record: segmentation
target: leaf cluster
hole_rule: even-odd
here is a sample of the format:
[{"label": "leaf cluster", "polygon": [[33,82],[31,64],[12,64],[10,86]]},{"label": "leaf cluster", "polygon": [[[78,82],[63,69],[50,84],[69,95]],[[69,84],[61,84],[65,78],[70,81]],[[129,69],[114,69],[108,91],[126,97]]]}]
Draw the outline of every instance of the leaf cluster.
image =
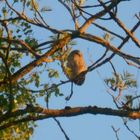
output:
[{"label": "leaf cluster", "polygon": [[137,87],[137,83],[134,77],[133,79],[133,76],[135,75],[128,73],[130,72],[124,71],[123,74],[113,73],[113,77],[109,78],[108,78],[104,80],[107,85],[113,90],[121,89],[122,90],[130,88],[134,88]]}]

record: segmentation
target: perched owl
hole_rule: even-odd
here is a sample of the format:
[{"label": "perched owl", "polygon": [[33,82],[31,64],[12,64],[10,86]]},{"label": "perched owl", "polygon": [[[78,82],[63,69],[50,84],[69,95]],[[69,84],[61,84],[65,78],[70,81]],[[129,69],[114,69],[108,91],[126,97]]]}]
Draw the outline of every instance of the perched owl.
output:
[{"label": "perched owl", "polygon": [[84,61],[82,53],[78,50],[75,50],[73,51],[68,55],[67,60],[67,67],[69,71],[68,76],[68,78],[76,84],[78,85],[82,85],[84,82],[86,73],[87,67]]}]

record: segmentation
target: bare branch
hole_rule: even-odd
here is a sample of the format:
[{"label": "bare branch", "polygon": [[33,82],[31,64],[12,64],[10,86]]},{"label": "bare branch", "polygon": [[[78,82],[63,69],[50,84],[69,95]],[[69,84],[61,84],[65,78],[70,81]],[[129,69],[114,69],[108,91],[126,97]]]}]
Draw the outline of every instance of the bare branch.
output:
[{"label": "bare branch", "polygon": [[117,140],[119,140],[118,133],[120,129],[119,127],[119,129],[115,129],[113,125],[112,128],[115,134]]},{"label": "bare branch", "polygon": [[117,37],[121,39],[122,41],[124,39],[121,35],[117,34],[116,33],[111,31],[104,27],[99,25],[100,24],[94,23],[92,24],[99,28]]},{"label": "bare branch", "polygon": [[[103,10],[98,13],[92,16],[88,19],[86,20],[84,24],[80,27],[79,32],[81,33],[85,32],[88,27],[89,27],[92,22],[99,18],[103,16],[107,13],[106,10]],[[118,0],[118,1],[114,3],[113,1],[108,7],[109,11],[110,10],[115,7],[117,7],[115,6],[121,2],[121,0]]]},{"label": "bare branch", "polygon": [[[107,58],[100,63],[92,67],[92,71],[93,70],[98,67],[99,67],[104,64],[110,61],[116,54],[117,53],[113,53],[110,55],[111,56]],[[127,36],[126,36],[121,44],[119,45],[118,50],[120,50],[125,44],[129,39],[131,37]],[[136,25],[132,28],[131,32],[133,33],[140,25],[140,21],[138,21]]]},{"label": "bare branch", "polygon": [[140,58],[139,57],[135,57],[125,53],[121,52],[119,49],[112,45],[107,41],[101,38],[90,34],[84,33],[83,34],[79,34],[79,37],[89,41],[95,42],[103,46],[104,47],[105,47],[110,50],[114,53],[122,57],[123,58],[130,60],[135,63],[139,65],[140,65]]},{"label": "bare branch", "polygon": [[64,4],[66,3],[61,0],[58,0],[68,11],[72,18],[73,18],[73,14],[71,10],[68,6],[69,5]]},{"label": "bare branch", "polygon": [[132,130],[131,130],[127,124],[127,123],[128,122],[123,119],[124,126],[126,127],[129,132],[130,132],[139,140],[140,137]]},{"label": "bare branch", "polygon": [[114,16],[114,13],[110,11],[111,10],[107,7],[105,5],[101,0],[98,0],[102,5],[104,8],[110,15],[119,26],[124,30],[127,35],[131,37],[131,38],[138,47],[140,48],[140,40],[139,42],[135,36],[134,38],[134,36],[125,26],[120,20],[120,19],[117,18],[115,14]]},{"label": "bare branch", "polygon": [[[50,27],[49,25],[45,24],[45,25],[39,22],[34,21],[34,19],[31,19],[27,17],[24,13],[20,13],[13,8],[8,2],[9,1],[5,0],[8,7],[18,15],[20,19],[21,19],[29,23],[34,25],[48,30],[52,32],[53,33],[60,33],[62,32],[58,30]],[[45,22],[45,21],[44,20],[44,22]]]},{"label": "bare branch", "polygon": [[[95,106],[81,107],[74,107],[76,108],[67,107],[64,109],[47,109],[37,106],[38,107],[28,106],[26,109],[20,110],[15,111],[10,113],[8,119],[10,118],[10,114],[13,117],[17,117],[22,114],[23,117],[23,118],[18,119],[14,121],[11,121],[5,124],[1,125],[0,126],[0,130],[4,129],[11,126],[15,125],[22,122],[33,121],[41,120],[50,118],[59,117],[72,117],[87,114],[98,115],[96,114],[104,115],[108,115],[121,117],[125,117],[133,119],[139,119],[140,117],[140,112],[138,111],[133,111],[121,110],[117,110],[110,108],[103,108]],[[33,115],[28,115],[28,113],[35,113],[39,114],[37,116]],[[23,115],[23,114],[27,114],[27,116]]]},{"label": "bare branch", "polygon": [[59,127],[61,131],[64,135],[66,139],[66,140],[70,140],[70,139],[62,127],[59,121],[55,118],[54,119],[54,120],[57,124]]},{"label": "bare branch", "polygon": [[96,64],[97,64],[102,60],[104,59],[107,54],[108,50],[107,48],[106,50],[102,56],[94,63],[88,67],[88,71],[92,71],[92,70]]}]

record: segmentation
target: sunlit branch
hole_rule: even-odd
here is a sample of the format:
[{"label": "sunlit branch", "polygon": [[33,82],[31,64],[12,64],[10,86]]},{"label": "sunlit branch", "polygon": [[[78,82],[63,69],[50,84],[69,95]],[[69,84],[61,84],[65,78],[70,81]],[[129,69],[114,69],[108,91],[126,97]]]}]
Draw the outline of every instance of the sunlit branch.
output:
[{"label": "sunlit branch", "polygon": [[123,58],[130,60],[139,65],[140,65],[140,58],[139,57],[135,57],[131,55],[124,53],[114,46],[112,45],[107,41],[101,38],[90,34],[84,33],[85,34],[80,34],[79,37],[89,41],[95,42],[110,50],[111,51],[116,54]]},{"label": "sunlit branch", "polygon": [[[50,46],[42,48],[41,47],[46,45],[54,43],[56,41],[51,40],[53,41],[46,41],[39,44],[35,46],[33,46],[33,50],[27,43],[22,40],[16,40],[12,39],[11,42],[12,43],[13,41],[14,45],[17,43],[17,45],[20,45],[18,44],[23,45],[23,47],[25,48],[11,47],[10,49],[14,51],[22,52],[23,53],[28,51],[30,52],[35,56],[39,56],[40,55],[35,52],[36,51],[40,51],[44,50],[49,49],[52,47]],[[0,50],[1,49],[2,50],[7,50],[7,47],[5,46],[1,46]],[[0,41],[5,42],[6,41],[7,43],[8,39],[6,38],[5,38]],[[20,44],[21,43],[19,42],[24,42],[23,44],[22,43]],[[24,44],[26,44],[25,47],[24,47]],[[28,49],[29,47],[29,50]],[[30,50],[31,48],[31,51]]]},{"label": "sunlit branch", "polygon": [[135,36],[134,38],[134,36],[125,26],[120,20],[121,19],[119,19],[114,15],[115,14],[111,12],[109,8],[108,10],[108,6],[107,8],[104,3],[100,0],[98,0],[102,5],[106,11],[110,14],[111,18],[113,18],[116,23],[124,30],[127,35],[129,35],[136,45],[140,48],[140,43],[137,39]]},{"label": "sunlit branch", "polygon": [[72,107],[67,107],[63,109],[46,109],[38,106],[36,107],[32,106],[28,106],[27,109],[25,109],[13,112],[10,114],[14,117],[15,116],[19,117],[15,114],[17,113],[19,116],[21,111],[24,114],[25,113],[35,113],[39,114],[37,116],[30,114],[26,116],[24,115],[23,118],[12,121],[0,126],[0,130],[4,129],[11,126],[24,122],[31,121],[43,120],[45,119],[57,117],[72,117],[86,114],[99,115],[107,115],[112,116],[125,117],[133,119],[139,119],[140,117],[140,113],[138,110],[137,112],[135,111],[117,110],[109,108],[101,108],[96,106],[80,107],[70,108]]},{"label": "sunlit branch", "polygon": [[[104,64],[110,61],[116,54],[117,53],[113,53],[112,55],[111,53],[111,56],[107,58],[100,63],[93,67],[92,68],[93,71],[94,69],[99,67]],[[127,40],[128,41],[130,37],[128,36],[126,36],[123,41],[119,46],[118,49],[120,50],[125,44],[126,42],[127,44]],[[135,25],[131,31],[132,33],[136,31],[135,30],[140,26],[140,21],[138,21],[136,25]]]},{"label": "sunlit branch", "polygon": [[37,19],[31,19],[27,17],[24,13],[20,13],[13,8],[8,2],[9,1],[5,0],[8,7],[18,15],[20,19],[21,19],[29,23],[34,25],[48,30],[52,32],[53,33],[60,33],[62,32],[58,30],[50,27],[51,26],[44,24],[46,25],[42,24],[39,20],[38,22],[34,21]]},{"label": "sunlit branch", "polygon": [[[34,68],[41,64],[41,63],[49,61],[47,62],[50,62],[48,57],[55,53],[58,49],[62,49],[71,39],[71,37],[72,36],[68,35],[64,38],[59,40],[54,43],[52,48],[44,54],[35,60],[28,64],[23,67],[11,76],[11,79],[12,83],[16,82],[17,80],[21,78],[28,73]],[[0,85],[6,83],[6,81],[2,81],[1,83],[0,81]]]},{"label": "sunlit branch", "polygon": [[34,49],[25,42],[22,40],[14,39],[10,38],[10,41],[8,38],[4,37],[0,37],[0,39],[2,42],[6,41],[4,42],[9,42],[9,41],[13,44],[21,45],[23,47],[27,49],[25,50],[27,50],[32,54],[37,57],[40,56],[40,55],[36,53]]},{"label": "sunlit branch", "polygon": [[[80,27],[79,32],[82,33],[86,31],[86,30],[90,25],[91,23],[92,25],[92,22],[99,18],[100,18],[106,14],[107,13],[106,10],[103,10],[98,13],[92,16],[86,20],[84,24]],[[110,10],[115,7],[115,6],[121,2],[121,0],[118,0],[118,1],[114,3],[112,2],[108,7],[109,11]]]}]

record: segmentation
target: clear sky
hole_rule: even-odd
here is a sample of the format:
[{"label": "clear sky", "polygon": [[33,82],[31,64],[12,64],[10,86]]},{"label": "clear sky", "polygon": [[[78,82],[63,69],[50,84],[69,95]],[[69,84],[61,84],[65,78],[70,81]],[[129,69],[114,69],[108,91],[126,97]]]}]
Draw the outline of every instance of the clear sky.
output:
[{"label": "clear sky", "polygon": [[[81,116],[66,118],[58,118],[62,126],[67,134],[71,140],[100,140],[104,139],[109,140],[115,140],[116,138],[111,126],[113,126],[117,129],[120,128],[119,134],[120,140],[125,140],[123,139],[132,140],[137,139],[130,133],[128,131],[123,125],[122,119],[118,117],[107,116],[101,115],[94,115],[86,114]],[[87,74],[86,80],[83,86],[74,86],[74,94],[70,101],[66,103],[64,97],[57,97],[59,98],[52,97],[50,101],[50,108],[63,108],[66,106],[76,107],[77,106],[82,106],[95,105],[101,107],[110,107],[114,108],[115,107],[110,96],[106,92],[106,88],[104,84],[103,79],[111,75],[112,73],[111,67],[107,64]],[[52,8],[53,11],[48,12],[45,17],[46,22],[53,27],[57,27],[59,29],[74,29],[74,27],[71,19],[65,8],[59,3],[55,0],[41,0],[39,4]],[[47,119],[42,121],[38,121],[38,126],[35,131],[33,136],[32,136],[31,140],[65,140],[64,136],[56,123],[53,119]],[[118,16],[125,25],[130,29],[134,26],[137,21],[133,14],[140,12],[140,0],[132,0],[130,1],[121,3],[118,8]],[[94,43],[89,42],[76,39],[77,45],[74,46],[73,49],[80,49],[83,53],[86,60],[87,65],[89,65],[97,59],[101,55],[104,50],[104,48],[98,46]],[[124,61],[117,56],[113,61],[118,72],[121,72],[126,69],[134,74],[136,78],[140,83],[140,73],[136,68],[132,67],[128,67]],[[103,25],[110,28],[111,30],[119,33],[124,35],[124,33],[118,29],[117,25],[109,21],[96,21],[99,22]],[[52,35],[46,31],[35,30],[37,31],[34,32],[41,43],[43,41],[46,39],[48,40],[48,35]],[[126,46],[123,51],[130,53],[132,52],[138,56],[140,55],[140,50],[138,53],[137,49],[131,49],[134,47],[136,48],[131,41],[126,44]],[[62,93],[66,96],[70,94],[70,84],[64,85],[61,89]],[[139,133],[139,127],[138,120],[134,121],[129,122],[135,131]],[[93,26],[87,31],[101,36],[104,35],[99,31],[97,31]],[[140,27],[136,32],[136,36],[140,41]],[[43,106],[43,100],[41,99],[39,101]],[[45,75],[41,78],[45,78],[41,80],[46,80]],[[114,43],[114,44],[118,44],[117,39]],[[140,87],[139,85],[138,90],[140,94]],[[89,4],[93,1],[89,0]],[[81,23],[84,21],[80,21]]]}]

